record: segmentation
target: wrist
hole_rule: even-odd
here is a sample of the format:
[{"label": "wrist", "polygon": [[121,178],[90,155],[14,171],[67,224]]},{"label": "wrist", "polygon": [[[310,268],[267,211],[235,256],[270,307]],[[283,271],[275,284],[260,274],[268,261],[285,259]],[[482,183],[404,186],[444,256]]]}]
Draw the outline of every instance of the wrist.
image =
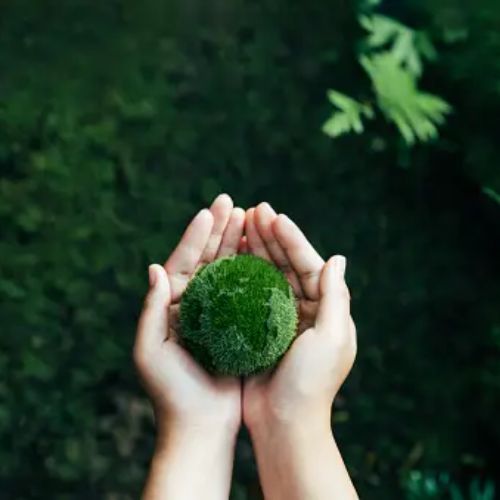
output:
[{"label": "wrist", "polygon": [[272,425],[266,428],[261,426],[257,429],[250,430],[250,435],[255,447],[270,447],[277,446],[276,451],[282,449],[281,444],[291,447],[301,447],[309,444],[313,446],[317,443],[323,443],[327,440],[333,439],[333,435],[330,426],[324,424],[304,421],[300,424],[288,424]]},{"label": "wrist", "polygon": [[231,448],[235,444],[238,428],[232,425],[225,425],[219,422],[191,421],[180,422],[175,421],[165,422],[157,426],[157,430],[155,446],[155,454],[163,455],[177,449],[181,449],[204,448],[205,450],[226,447]]},{"label": "wrist", "polygon": [[253,439],[264,440],[276,434],[282,437],[296,438],[300,439],[303,434],[321,435],[322,436],[326,433],[331,434],[331,407],[328,405],[319,405],[317,406],[309,405],[307,412],[299,410],[289,411],[285,411],[269,406],[265,408],[261,407],[258,412],[254,413],[251,418],[246,418],[245,423]]},{"label": "wrist", "polygon": [[167,445],[169,441],[184,440],[189,440],[190,435],[196,438],[212,437],[214,441],[219,441],[225,439],[231,441],[235,439],[240,426],[241,417],[235,413],[233,414],[201,414],[198,412],[184,412],[180,413],[166,410],[155,407],[154,411],[156,431],[156,447],[161,449]]},{"label": "wrist", "polygon": [[249,427],[249,432],[255,449],[269,449],[273,453],[285,453],[289,452],[293,449],[302,450],[306,448],[313,448],[318,445],[321,445],[333,439],[329,415],[316,414],[301,418],[293,419],[285,419],[273,417],[262,418],[259,422]]}]

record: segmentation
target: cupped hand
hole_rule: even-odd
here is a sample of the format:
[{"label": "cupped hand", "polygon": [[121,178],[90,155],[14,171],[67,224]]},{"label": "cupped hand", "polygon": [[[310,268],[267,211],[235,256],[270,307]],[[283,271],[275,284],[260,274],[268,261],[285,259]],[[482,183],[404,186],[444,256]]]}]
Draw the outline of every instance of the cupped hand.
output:
[{"label": "cupped hand", "polygon": [[157,426],[160,435],[164,426],[172,427],[208,429],[223,425],[225,432],[237,431],[241,421],[241,384],[238,378],[211,376],[193,360],[189,354],[178,342],[178,304],[189,281],[199,267],[220,257],[236,253],[243,235],[245,212],[240,208],[233,208],[233,203],[229,195],[219,195],[210,208],[201,210],[190,223],[176,248],[163,266],[154,264],[149,267],[150,287],[139,322],[134,349],[134,360],[140,376],[153,404]]},{"label": "cupped hand", "polygon": [[275,370],[245,380],[243,391],[243,419],[250,431],[260,425],[269,425],[275,421],[293,425],[302,425],[307,420],[311,425],[311,418],[318,418],[322,426],[327,420],[329,425],[332,402],[350,370],[356,356],[356,330],[350,315],[350,295],[344,279],[345,267],[345,257],[335,255],[325,263],[294,222],[283,214],[277,215],[268,203],[261,203],[258,207],[249,209],[246,214],[246,243],[249,252],[271,261],[284,272],[293,288],[297,301],[299,316],[298,336]]}]

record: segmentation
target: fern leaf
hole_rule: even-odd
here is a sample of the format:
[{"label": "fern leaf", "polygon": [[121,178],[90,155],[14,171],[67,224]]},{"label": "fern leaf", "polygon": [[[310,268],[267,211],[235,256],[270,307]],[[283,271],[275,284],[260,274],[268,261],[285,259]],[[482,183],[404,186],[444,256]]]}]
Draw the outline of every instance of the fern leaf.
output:
[{"label": "fern leaf", "polygon": [[329,90],[327,95],[330,101],[337,109],[332,115],[324,124],[322,128],[323,132],[332,137],[336,137],[350,132],[361,133],[364,129],[362,118],[373,118],[374,113],[371,106],[359,102],[335,90]]},{"label": "fern leaf", "polygon": [[368,46],[374,51],[385,50],[389,51],[398,62],[414,75],[418,77],[421,76],[423,69],[423,58],[431,60],[436,57],[436,52],[429,38],[424,33],[414,30],[391,18],[381,15],[373,15],[371,16],[361,16],[358,22],[370,33],[366,41]]},{"label": "fern leaf", "polygon": [[418,140],[425,142],[438,136],[437,126],[443,123],[446,115],[453,109],[448,103],[439,97],[428,93],[421,92],[417,86],[416,77],[408,70],[402,67],[391,52],[384,52],[373,56],[361,56],[360,62],[371,79],[379,107],[389,121],[396,125],[407,144],[412,145]]}]

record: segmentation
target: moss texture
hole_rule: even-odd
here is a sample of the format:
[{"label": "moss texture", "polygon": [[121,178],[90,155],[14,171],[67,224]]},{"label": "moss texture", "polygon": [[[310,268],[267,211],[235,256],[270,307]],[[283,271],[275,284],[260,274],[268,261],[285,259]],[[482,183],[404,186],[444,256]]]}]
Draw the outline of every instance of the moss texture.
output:
[{"label": "moss texture", "polygon": [[248,375],[273,366],[288,348],[295,335],[297,323],[297,313],[293,292],[284,275],[274,266],[261,258],[251,255],[239,255],[219,259],[201,268],[190,282],[183,296],[180,307],[180,335],[182,342],[200,364],[213,373],[229,375]]}]

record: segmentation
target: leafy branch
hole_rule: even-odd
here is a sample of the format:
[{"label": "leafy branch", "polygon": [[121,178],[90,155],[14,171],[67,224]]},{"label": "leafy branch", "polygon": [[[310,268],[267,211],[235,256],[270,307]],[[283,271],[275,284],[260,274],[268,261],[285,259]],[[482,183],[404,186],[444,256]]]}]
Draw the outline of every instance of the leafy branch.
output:
[{"label": "leafy branch", "polygon": [[375,105],[388,121],[395,124],[407,145],[411,146],[418,141],[425,142],[438,137],[438,127],[444,123],[447,115],[453,110],[448,103],[438,96],[421,91],[418,86],[418,80],[422,76],[424,60],[432,60],[436,58],[436,51],[426,34],[414,30],[388,17],[380,15],[360,16],[360,23],[369,33],[365,41],[365,49],[358,59],[370,80],[374,96],[373,103],[364,103],[334,90],[328,91],[328,99],[336,107],[331,116],[324,124],[322,130],[331,137],[337,137],[351,132],[360,133],[364,130],[363,119],[372,119],[375,114],[374,109]]}]

